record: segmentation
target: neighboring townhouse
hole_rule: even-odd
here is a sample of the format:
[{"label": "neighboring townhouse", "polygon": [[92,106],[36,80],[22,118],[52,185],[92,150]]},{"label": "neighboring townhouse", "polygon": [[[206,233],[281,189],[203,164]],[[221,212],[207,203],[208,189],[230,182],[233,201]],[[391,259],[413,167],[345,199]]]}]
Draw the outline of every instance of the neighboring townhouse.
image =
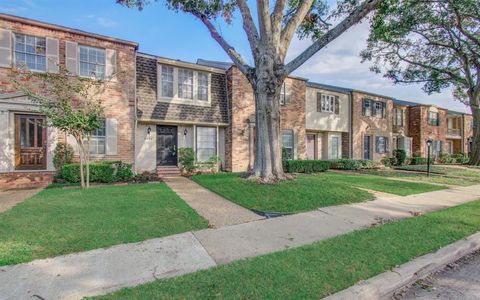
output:
[{"label": "neighboring townhouse", "polygon": [[227,97],[227,88],[226,71],[220,68],[207,66],[145,54],[137,53],[137,120],[135,142],[136,172],[157,170],[161,173],[178,173],[179,148],[186,147],[191,148],[195,151],[197,162],[207,162],[212,156],[219,156],[225,163],[226,130],[229,125]]},{"label": "neighboring townhouse", "polygon": [[[73,140],[56,130],[45,126],[45,116],[38,113],[37,106],[15,88],[12,82],[15,77],[14,68],[24,67],[36,72],[59,72],[59,66],[64,67],[75,76],[91,77],[93,73],[102,78],[113,78],[107,85],[102,104],[105,108],[105,119],[101,127],[93,133],[91,154],[94,159],[122,160],[128,163],[134,163],[134,147],[132,142],[134,134],[135,86],[135,54],[138,47],[136,43],[99,35],[69,28],[0,13],[0,141],[0,187],[31,186],[51,180],[54,169],[52,160],[54,149],[58,141]],[[39,82],[30,81],[30,85],[38,87]]]},{"label": "neighboring townhouse", "polygon": [[378,161],[385,157],[392,156],[392,123],[393,99],[388,97],[361,91],[352,90],[351,94],[352,100],[351,128],[352,138],[352,159],[366,159]]},{"label": "neighboring townhouse", "polygon": [[307,159],[329,159],[350,158],[351,154],[350,140],[351,116],[351,90],[312,82],[307,82],[306,111],[306,133],[307,155]]},{"label": "neighboring townhouse", "polygon": [[413,153],[412,146],[412,138],[410,135],[409,127],[410,113],[410,106],[417,105],[417,103],[407,101],[399,100],[393,100],[392,123],[392,131],[393,135],[392,140],[393,150],[400,149],[405,150],[407,157],[411,157]]}]

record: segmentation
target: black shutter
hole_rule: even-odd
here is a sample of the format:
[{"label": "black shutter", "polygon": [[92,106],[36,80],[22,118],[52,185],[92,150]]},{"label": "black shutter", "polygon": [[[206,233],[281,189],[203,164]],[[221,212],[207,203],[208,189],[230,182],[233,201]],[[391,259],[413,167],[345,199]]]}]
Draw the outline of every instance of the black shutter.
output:
[{"label": "black shutter", "polygon": [[382,118],[386,118],[386,103],[384,102],[382,102]]},{"label": "black shutter", "polygon": [[441,114],[437,113],[437,126],[440,126],[440,115]]},{"label": "black shutter", "polygon": [[372,111],[371,116],[376,116],[377,111],[376,106],[376,102],[374,101],[370,102],[372,103],[371,107]]},{"label": "black shutter", "polygon": [[378,153],[380,152],[379,145],[379,137],[375,137],[375,152]]},{"label": "black shutter", "polygon": [[339,101],[339,97],[337,96],[335,96],[335,102],[334,100],[335,106],[335,110],[334,110],[337,115],[339,114],[339,110],[340,106]]},{"label": "black shutter", "polygon": [[364,98],[362,101],[362,115],[365,116],[366,115],[366,111],[365,106],[366,101]]},{"label": "black shutter", "polygon": [[389,153],[390,149],[389,148],[389,139],[388,137],[384,137],[385,141],[385,153]]},{"label": "black shutter", "polygon": [[322,111],[321,108],[321,101],[322,95],[321,93],[317,93],[317,112],[321,112]]}]

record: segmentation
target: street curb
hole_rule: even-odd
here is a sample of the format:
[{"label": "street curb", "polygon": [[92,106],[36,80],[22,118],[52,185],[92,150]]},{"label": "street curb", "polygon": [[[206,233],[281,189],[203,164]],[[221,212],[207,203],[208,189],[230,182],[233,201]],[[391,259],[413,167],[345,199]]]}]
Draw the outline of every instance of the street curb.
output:
[{"label": "street curb", "polygon": [[448,264],[452,263],[466,255],[480,249],[480,231],[466,238],[442,248],[435,252],[414,259],[396,268],[361,282],[344,290],[324,298],[326,300],[338,300],[363,299],[367,300],[378,299],[390,299],[396,291],[423,278],[436,271]]}]

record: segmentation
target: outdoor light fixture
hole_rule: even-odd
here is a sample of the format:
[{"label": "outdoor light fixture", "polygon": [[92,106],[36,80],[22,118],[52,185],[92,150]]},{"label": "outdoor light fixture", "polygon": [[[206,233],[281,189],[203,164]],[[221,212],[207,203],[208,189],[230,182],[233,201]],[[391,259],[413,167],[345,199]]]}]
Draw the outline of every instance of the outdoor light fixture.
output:
[{"label": "outdoor light fixture", "polygon": [[433,143],[434,142],[430,139],[429,138],[426,142],[427,148],[427,175],[429,178],[430,174],[430,150]]},{"label": "outdoor light fixture", "polygon": [[148,127],[147,130],[147,135],[150,135],[151,131],[151,127]]},{"label": "outdoor light fixture", "polygon": [[188,132],[186,128],[184,130],[184,135],[186,136]]}]

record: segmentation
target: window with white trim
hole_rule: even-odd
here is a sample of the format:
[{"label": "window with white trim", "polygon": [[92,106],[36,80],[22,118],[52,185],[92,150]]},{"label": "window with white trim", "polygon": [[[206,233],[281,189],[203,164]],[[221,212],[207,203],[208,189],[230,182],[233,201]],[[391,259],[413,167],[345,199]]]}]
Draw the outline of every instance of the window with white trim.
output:
[{"label": "window with white trim", "polygon": [[335,136],[332,136],[331,139],[331,159],[338,159],[339,157],[339,137]]},{"label": "window with white trim", "polygon": [[197,83],[198,81],[197,88],[197,96],[198,100],[207,101],[208,101],[209,87],[208,73],[199,72],[197,74]]},{"label": "window with white trim", "polygon": [[105,155],[106,153],[106,121],[105,119],[100,122],[100,127],[96,129],[91,132],[90,147],[90,154],[93,155]]},{"label": "window with white trim", "polygon": [[321,111],[324,112],[329,112],[334,113],[335,111],[335,96],[330,95],[322,94],[321,105]]},{"label": "window with white trim", "polygon": [[374,105],[375,117],[382,118],[383,116],[383,103],[381,102],[374,102]]},{"label": "window with white trim", "polygon": [[100,79],[105,78],[106,60],[106,53],[105,49],[97,48],[83,45],[79,45],[79,75],[83,77],[94,77]]},{"label": "window with white trim", "polygon": [[282,146],[284,150],[286,155],[286,159],[294,159],[294,135],[293,130],[283,130],[282,133]]},{"label": "window with white trim", "polygon": [[404,110],[400,108],[394,108],[394,114],[393,121],[393,125],[398,126],[403,126],[403,120]]},{"label": "window with white trim", "polygon": [[174,87],[173,89],[174,81],[174,68],[170,66],[162,66],[161,69],[161,95],[164,97],[173,97],[174,93]]},{"label": "window with white trim", "polygon": [[211,157],[216,155],[216,150],[217,146],[216,139],[216,128],[212,127],[196,127],[196,149],[197,161],[202,162],[207,162]]},{"label": "window with white trim", "polygon": [[45,38],[15,33],[14,36],[14,54],[15,66],[18,68],[23,68],[25,67],[33,71],[37,71],[46,72],[46,40]]},{"label": "window with white trim", "polygon": [[363,115],[366,116],[371,116],[371,110],[372,101],[368,99],[364,99],[362,104],[363,108],[362,106]]},{"label": "window with white trim", "polygon": [[376,152],[381,154],[389,152],[388,151],[388,137],[382,136],[377,136],[376,139]]},{"label": "window with white trim", "polygon": [[180,98],[189,99],[193,99],[193,72],[192,70],[184,69],[178,69],[178,97]]}]

